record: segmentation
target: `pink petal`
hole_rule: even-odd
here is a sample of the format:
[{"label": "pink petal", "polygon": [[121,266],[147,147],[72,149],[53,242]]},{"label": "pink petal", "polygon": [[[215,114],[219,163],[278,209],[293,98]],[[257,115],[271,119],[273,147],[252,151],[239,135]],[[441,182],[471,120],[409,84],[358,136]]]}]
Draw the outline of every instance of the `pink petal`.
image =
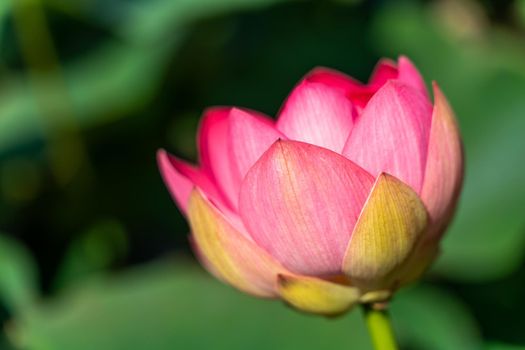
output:
[{"label": "pink petal", "polygon": [[402,55],[398,60],[398,64],[389,59],[382,59],[376,66],[368,84],[359,88],[350,89],[348,94],[356,107],[360,110],[364,108],[372,96],[385,84],[390,80],[397,80],[410,86],[424,93],[428,97],[426,86],[419,72],[409,59]]},{"label": "pink petal", "polygon": [[382,59],[376,66],[367,85],[363,85],[359,87],[347,90],[347,94],[351,99],[357,109],[359,115],[368,103],[371,97],[389,80],[396,79],[398,75],[398,71],[394,62],[388,59]]},{"label": "pink petal", "polygon": [[305,80],[312,83],[320,83],[331,87],[340,89],[343,91],[350,91],[356,89],[361,89],[365,86],[362,83],[343,73],[329,68],[321,67],[317,67],[307,74]]},{"label": "pink petal", "polygon": [[353,228],[374,181],[372,176],[350,161],[339,155],[326,149],[309,144],[292,141],[277,141],[249,171],[241,187],[239,209],[242,220],[255,241],[285,266],[298,273],[313,275],[327,275],[340,273],[343,255]]},{"label": "pink petal", "polygon": [[235,108],[231,110],[229,119],[230,127],[230,133],[229,140],[233,157],[238,169],[240,178],[243,178],[251,167],[272,144],[278,139],[287,139],[284,135],[276,130],[271,119],[253,112]]},{"label": "pink petal", "polygon": [[374,88],[374,92],[386,83],[388,80],[397,79],[399,74],[398,68],[396,66],[395,62],[389,59],[381,59],[376,66],[368,84],[369,86]]},{"label": "pink petal", "polygon": [[241,180],[232,160],[231,149],[228,141],[230,136],[229,125],[229,116],[232,108],[226,107],[219,107],[209,109],[205,112],[198,133],[198,141],[200,156],[200,160],[204,171],[208,172],[215,181],[220,191],[228,201],[231,207],[235,207]]},{"label": "pink petal", "polygon": [[395,79],[412,87],[422,92],[428,97],[428,95],[425,83],[421,75],[413,63],[405,56],[400,56],[397,64],[389,59],[382,59],[376,67],[368,85],[374,93],[389,80],[393,80]]},{"label": "pink petal", "polygon": [[432,235],[440,235],[450,220],[458,199],[463,177],[463,155],[459,129],[453,112],[438,85],[433,84],[435,102],[431,127],[425,177],[421,194],[422,199],[425,203],[436,228]]},{"label": "pink petal", "polygon": [[428,92],[424,81],[421,75],[417,69],[411,61],[405,56],[401,56],[398,61],[398,67],[399,73],[398,80],[410,86],[423,93],[428,98]]},{"label": "pink petal", "polygon": [[188,201],[191,192],[193,188],[198,187],[209,197],[217,201],[222,202],[215,186],[206,173],[183,161],[169,154],[164,150],[157,151],[157,160],[160,171],[164,181],[167,187],[182,213],[186,214]]},{"label": "pink petal", "polygon": [[[306,78],[309,82],[315,82],[322,83],[329,86],[340,89],[345,92],[345,94],[351,101],[353,105],[358,111],[362,110],[378,87],[372,88],[338,71],[320,67],[313,70]],[[353,112],[353,121],[357,117],[357,113]],[[380,75],[384,75],[381,72]]]},{"label": "pink petal", "polygon": [[343,153],[346,157],[361,166],[374,176],[378,176],[381,172],[386,172],[395,176],[412,187],[416,192],[420,192],[425,169],[429,131],[431,119],[431,105],[424,95],[410,87],[396,81],[388,81],[374,96],[370,101],[359,118],[345,146]]},{"label": "pink petal", "polygon": [[338,87],[318,82],[311,82],[307,77],[294,89],[281,110],[277,123],[277,129],[291,139],[307,142],[339,152],[341,151],[353,125],[353,116],[354,110],[351,101],[345,96],[345,91]]}]

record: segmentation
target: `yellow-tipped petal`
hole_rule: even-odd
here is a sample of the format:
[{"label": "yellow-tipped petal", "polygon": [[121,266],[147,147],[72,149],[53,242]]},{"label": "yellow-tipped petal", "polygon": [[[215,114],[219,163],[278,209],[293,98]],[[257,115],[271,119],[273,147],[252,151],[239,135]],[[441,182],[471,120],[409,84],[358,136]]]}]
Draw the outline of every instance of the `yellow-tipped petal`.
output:
[{"label": "yellow-tipped petal", "polygon": [[343,270],[350,278],[353,284],[365,290],[392,288],[389,284],[396,271],[410,255],[419,239],[424,232],[428,221],[428,215],[424,206],[417,194],[407,185],[393,176],[386,174],[381,174],[378,178],[360,215],[353,232],[343,262]]},{"label": "yellow-tipped petal", "polygon": [[188,216],[197,252],[206,267],[215,275],[222,280],[247,293],[264,297],[277,297],[276,282],[278,273],[287,273],[287,271],[266,252],[259,247],[245,235],[232,225],[224,215],[197,190],[193,190],[190,196],[188,208]]},{"label": "yellow-tipped petal", "polygon": [[278,290],[281,297],[290,305],[302,311],[329,316],[336,316],[349,310],[359,300],[359,291],[352,287],[334,283],[316,278],[302,276],[278,275]]},{"label": "yellow-tipped petal", "polygon": [[428,234],[427,232],[424,238],[419,242],[416,248],[408,259],[403,264],[403,266],[397,274],[396,272],[396,284],[400,287],[416,280],[427,270],[439,254],[439,245],[434,241],[427,241]]}]

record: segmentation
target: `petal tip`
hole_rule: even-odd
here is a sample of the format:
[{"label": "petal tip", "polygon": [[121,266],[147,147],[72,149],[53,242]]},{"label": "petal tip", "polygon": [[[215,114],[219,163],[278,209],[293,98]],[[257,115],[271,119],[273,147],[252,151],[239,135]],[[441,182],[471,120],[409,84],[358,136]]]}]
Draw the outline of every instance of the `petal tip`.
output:
[{"label": "petal tip", "polygon": [[432,83],[432,88],[434,96],[434,104],[440,100],[446,100],[446,99],[439,85],[436,81],[433,80]]},{"label": "petal tip", "polygon": [[442,100],[446,101],[446,98],[444,94],[441,89],[440,85],[434,80],[431,82],[434,99],[434,104],[435,106],[438,101],[442,101]]},{"label": "petal tip", "polygon": [[393,59],[385,57],[386,58],[381,58],[377,64],[378,68],[380,66],[388,66],[393,68],[397,68],[397,64]]},{"label": "petal tip", "polygon": [[156,151],[156,159],[158,164],[160,165],[168,156],[168,154],[166,150],[162,148],[161,148]]},{"label": "petal tip", "polygon": [[303,81],[305,80],[311,82],[321,82],[326,77],[337,77],[342,78],[351,79],[350,77],[336,69],[326,67],[322,66],[315,67],[306,74],[302,80]]},{"label": "petal tip", "polygon": [[412,61],[405,55],[402,54],[398,56],[398,60],[399,64],[404,63],[402,64],[407,63],[413,65]]},{"label": "petal tip", "polygon": [[319,74],[329,73],[333,73],[334,71],[333,69],[323,66],[316,66],[308,72],[305,76],[303,80],[312,78]]},{"label": "petal tip", "polygon": [[230,106],[212,106],[204,109],[203,114],[204,118],[212,116],[217,115],[217,113],[227,113],[234,107]]},{"label": "petal tip", "polygon": [[171,160],[171,154],[166,151],[166,150],[162,148],[157,150],[156,155],[156,159],[158,168],[162,175],[167,175],[166,172],[171,170],[174,167]]}]

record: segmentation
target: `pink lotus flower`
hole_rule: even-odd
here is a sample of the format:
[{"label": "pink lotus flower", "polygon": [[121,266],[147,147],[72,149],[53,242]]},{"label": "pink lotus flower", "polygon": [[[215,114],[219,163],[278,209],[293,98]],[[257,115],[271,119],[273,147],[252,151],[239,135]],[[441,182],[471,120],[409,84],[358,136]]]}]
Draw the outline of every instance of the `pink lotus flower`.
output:
[{"label": "pink lotus flower", "polygon": [[419,72],[407,58],[402,57],[396,62],[381,60],[368,84],[363,84],[339,72],[323,68],[314,69],[294,89],[284,104],[276,121],[257,112],[235,107],[209,109],[204,114],[198,137],[201,166],[195,167],[160,150],[158,160],[163,178],[182,212],[190,222],[195,250],[203,264],[216,277],[247,293],[264,297],[277,297],[304,311],[330,315],[342,313],[355,304],[385,301],[399,287],[419,277],[436,255],[442,234],[453,214],[462,182],[463,161],[461,143],[456,122],[445,98],[435,83],[433,107]]}]

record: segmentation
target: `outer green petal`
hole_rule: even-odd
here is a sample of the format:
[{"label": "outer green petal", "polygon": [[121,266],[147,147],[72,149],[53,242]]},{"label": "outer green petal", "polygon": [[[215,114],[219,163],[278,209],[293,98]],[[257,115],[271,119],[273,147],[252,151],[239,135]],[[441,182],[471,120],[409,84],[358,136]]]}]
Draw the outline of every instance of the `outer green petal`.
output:
[{"label": "outer green petal", "polygon": [[347,311],[358,302],[359,296],[359,292],[357,288],[331,282],[316,278],[302,276],[282,275],[278,275],[278,290],[281,297],[290,305],[302,311],[329,316],[337,316]]}]

